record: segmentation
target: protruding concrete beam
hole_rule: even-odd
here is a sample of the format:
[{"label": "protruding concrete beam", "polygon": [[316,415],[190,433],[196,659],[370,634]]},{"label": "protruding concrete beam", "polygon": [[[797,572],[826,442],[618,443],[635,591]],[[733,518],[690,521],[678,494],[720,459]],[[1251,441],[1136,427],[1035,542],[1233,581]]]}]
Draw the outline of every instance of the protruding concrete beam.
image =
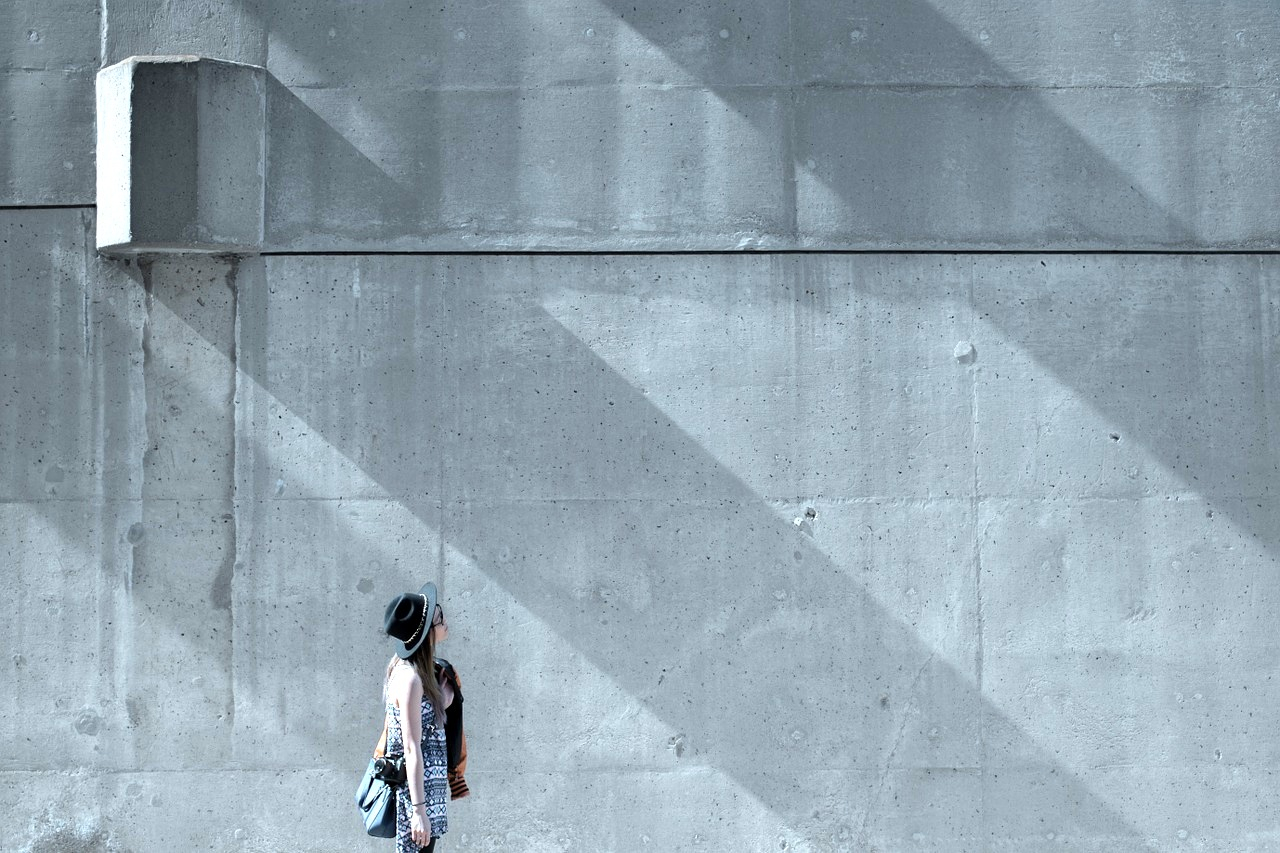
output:
[{"label": "protruding concrete beam", "polygon": [[105,254],[220,253],[251,254],[262,250],[264,214],[265,110],[265,68],[193,56],[135,56],[100,71],[97,80],[97,248]]}]

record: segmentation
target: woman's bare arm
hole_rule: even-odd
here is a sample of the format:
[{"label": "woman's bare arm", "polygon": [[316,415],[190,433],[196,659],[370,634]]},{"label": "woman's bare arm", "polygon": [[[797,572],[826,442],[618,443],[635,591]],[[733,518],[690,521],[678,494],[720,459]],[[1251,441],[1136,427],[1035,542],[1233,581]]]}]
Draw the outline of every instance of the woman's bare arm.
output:
[{"label": "woman's bare arm", "polygon": [[431,830],[430,823],[426,815],[424,780],[424,758],[421,747],[422,722],[421,718],[422,684],[416,673],[401,673],[392,686],[393,699],[399,707],[403,731],[404,755],[408,788],[412,804],[411,828],[414,842],[421,846],[429,843]]}]

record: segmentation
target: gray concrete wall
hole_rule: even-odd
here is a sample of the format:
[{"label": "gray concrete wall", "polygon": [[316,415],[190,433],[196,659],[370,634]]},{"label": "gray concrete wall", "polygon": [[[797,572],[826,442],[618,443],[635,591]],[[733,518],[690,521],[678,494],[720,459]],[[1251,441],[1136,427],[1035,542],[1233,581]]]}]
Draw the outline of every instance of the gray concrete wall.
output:
[{"label": "gray concrete wall", "polygon": [[[362,833],[350,798],[377,733],[381,609],[392,594],[431,578],[441,584],[466,695],[473,797],[454,805],[446,850],[1275,850],[1277,603],[1280,599],[1280,273],[1275,226],[1276,10],[1264,3],[999,8],[989,3],[701,4],[676,10],[575,2],[476,6],[20,1],[0,52],[8,113],[0,123],[0,491],[5,699],[0,714],[0,850],[384,850]],[[268,67],[267,257],[111,260],[95,255],[92,73],[131,54],[188,52]],[[590,249],[586,254],[426,254],[427,249]],[[681,254],[681,250],[810,246],[816,253]]]},{"label": "gray concrete wall", "polygon": [[2,62],[10,118],[0,130],[0,202],[92,204],[92,69],[141,53],[194,53],[265,66],[270,71],[266,240],[280,250],[635,249],[835,248],[1020,249],[1270,249],[1277,234],[1275,138],[1280,122],[1275,4],[1262,0],[1216,4],[1165,2],[1059,4],[882,0],[851,5],[825,0],[703,0],[674,9],[612,0],[366,4],[270,0],[187,4],[146,0],[17,0]]}]

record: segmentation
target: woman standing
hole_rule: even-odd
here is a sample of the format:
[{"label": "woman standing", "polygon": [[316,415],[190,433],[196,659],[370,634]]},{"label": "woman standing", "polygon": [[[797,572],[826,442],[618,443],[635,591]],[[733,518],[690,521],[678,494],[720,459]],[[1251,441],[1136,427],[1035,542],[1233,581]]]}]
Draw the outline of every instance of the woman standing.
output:
[{"label": "woman standing", "polygon": [[391,756],[404,755],[407,780],[397,791],[397,853],[432,853],[436,840],[447,831],[447,803],[450,798],[459,798],[469,793],[462,775],[466,759],[465,739],[462,732],[462,694],[456,673],[448,662],[434,658],[436,645],[447,638],[448,630],[434,583],[426,583],[418,593],[402,593],[389,603],[384,618],[385,632],[394,640],[395,654],[388,665],[384,692],[387,720],[386,753]]}]

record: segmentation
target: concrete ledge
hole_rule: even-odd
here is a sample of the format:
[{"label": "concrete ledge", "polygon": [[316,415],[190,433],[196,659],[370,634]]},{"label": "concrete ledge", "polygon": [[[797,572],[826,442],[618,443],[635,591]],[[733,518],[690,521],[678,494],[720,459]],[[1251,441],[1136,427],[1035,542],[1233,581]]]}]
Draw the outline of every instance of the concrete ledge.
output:
[{"label": "concrete ledge", "polygon": [[252,254],[261,250],[263,232],[266,71],[260,67],[191,56],[134,56],[100,71],[97,80],[97,249],[107,255],[198,253]]}]

